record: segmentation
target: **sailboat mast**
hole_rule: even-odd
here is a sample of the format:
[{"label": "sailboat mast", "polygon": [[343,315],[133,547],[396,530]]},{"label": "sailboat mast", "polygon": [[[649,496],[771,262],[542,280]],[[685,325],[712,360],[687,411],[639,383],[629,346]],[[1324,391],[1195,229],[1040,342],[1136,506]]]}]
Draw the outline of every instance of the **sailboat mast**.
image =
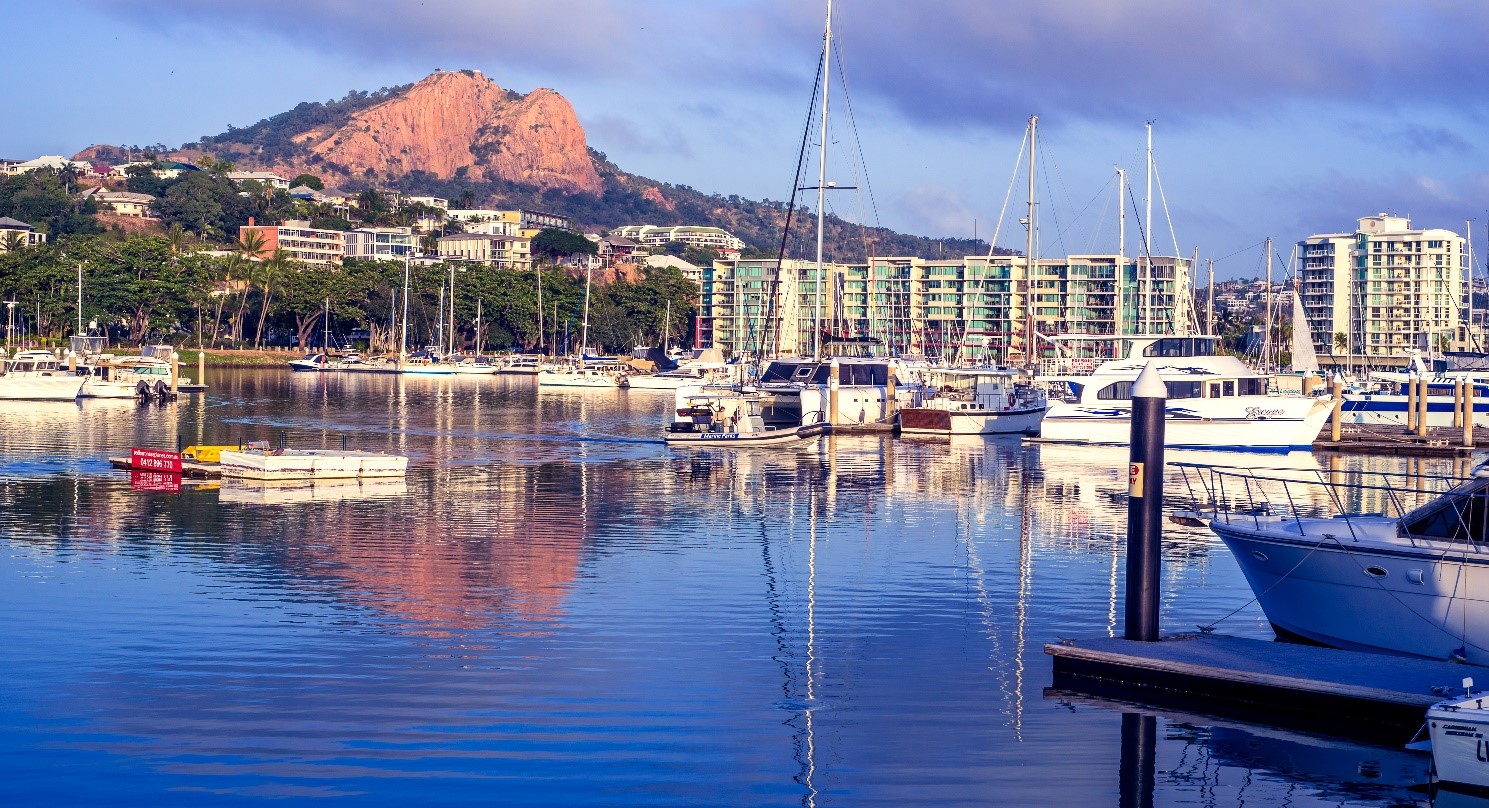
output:
[{"label": "sailboat mast", "polygon": [[586,265],[586,281],[584,301],[584,312],[582,326],[580,353],[580,359],[582,363],[587,353],[587,338],[589,323],[591,280],[592,272],[590,268]]},{"label": "sailboat mast", "polygon": [[825,278],[823,260],[825,213],[826,163],[828,128],[828,105],[832,56],[832,0],[828,0],[824,39],[821,127],[819,150],[819,176],[817,190],[817,220],[815,304],[814,328],[812,338],[813,354],[818,360],[822,357],[821,334],[823,311]]},{"label": "sailboat mast", "polygon": [[1120,337],[1123,333],[1123,279],[1125,271],[1126,223],[1125,208],[1126,186],[1127,178],[1125,169],[1116,168],[1118,181],[1118,260],[1114,275],[1115,304],[1113,334]]},{"label": "sailboat mast", "polygon": [[666,301],[666,307],[663,324],[663,331],[664,343],[663,348],[665,356],[670,349],[670,299]]},{"label": "sailboat mast", "polygon": [[77,324],[75,333],[80,335],[84,333],[83,328],[83,265],[80,261],[77,266]]},{"label": "sailboat mast", "polygon": [[1272,272],[1272,241],[1269,236],[1265,241],[1266,259],[1266,285],[1264,298],[1266,307],[1265,324],[1265,333],[1262,352],[1262,373],[1271,373],[1273,322],[1273,295]]},{"label": "sailboat mast", "polygon": [[405,255],[405,269],[403,291],[401,336],[400,343],[400,359],[407,354],[408,318],[408,302],[410,286],[410,259]]},{"label": "sailboat mast", "polygon": [[478,297],[478,305],[475,323],[475,355],[478,360],[480,358],[482,345],[482,306],[483,300]]},{"label": "sailboat mast", "polygon": [[1032,366],[1034,361],[1033,344],[1034,333],[1033,322],[1033,302],[1031,296],[1032,282],[1035,271],[1035,223],[1036,204],[1035,200],[1037,115],[1031,115],[1029,119],[1029,158],[1027,196],[1026,271],[1023,285],[1024,289],[1024,360],[1026,366]]},{"label": "sailboat mast", "polygon": [[330,336],[329,297],[325,298],[323,313],[323,350],[329,352],[330,348],[329,340]]},{"label": "sailboat mast", "polygon": [[448,348],[447,355],[453,355],[455,352],[456,334],[455,309],[455,270],[453,262],[449,268],[449,309],[448,313],[449,323],[449,327]]},{"label": "sailboat mast", "polygon": [[535,266],[535,272],[537,283],[537,314],[538,352],[540,356],[546,355],[546,351],[544,337],[542,291],[541,266]]},{"label": "sailboat mast", "polygon": [[1464,332],[1464,350],[1480,350],[1477,346],[1477,341],[1473,339],[1472,330],[1475,307],[1473,295],[1473,283],[1474,255],[1472,245],[1472,220],[1465,220],[1465,227],[1466,238],[1465,242],[1467,275],[1466,281],[1468,305],[1467,306],[1468,314]]},{"label": "sailboat mast", "polygon": [[1207,259],[1207,270],[1208,274],[1207,289],[1206,322],[1206,334],[1215,336],[1214,323],[1214,259]]},{"label": "sailboat mast", "polygon": [[442,283],[437,311],[437,325],[435,345],[438,351],[444,353],[444,325],[445,287]]},{"label": "sailboat mast", "polygon": [[1152,217],[1152,191],[1153,169],[1152,128],[1153,121],[1146,121],[1146,171],[1145,210],[1143,226],[1143,255],[1146,259],[1146,266],[1143,274],[1142,297],[1142,333],[1146,334],[1151,333],[1152,281],[1152,260],[1151,239],[1153,226]]}]

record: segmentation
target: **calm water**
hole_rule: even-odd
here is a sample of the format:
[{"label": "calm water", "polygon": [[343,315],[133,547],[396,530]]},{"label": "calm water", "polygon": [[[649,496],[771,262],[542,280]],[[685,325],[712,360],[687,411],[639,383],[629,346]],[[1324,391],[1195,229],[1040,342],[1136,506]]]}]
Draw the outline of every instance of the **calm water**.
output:
[{"label": "calm water", "polygon": [[[143,410],[132,404],[10,405],[0,412],[0,610],[0,800],[8,804],[235,804],[271,800],[397,804],[697,805],[1116,804],[1124,705],[1053,693],[1045,642],[1119,632],[1126,450],[1028,446],[1009,440],[910,440],[840,436],[797,451],[670,451],[657,440],[671,398],[643,392],[538,392],[527,380],[340,378],[267,371],[210,372],[211,396]],[[1425,757],[1159,710],[1155,802],[1168,805],[1426,805],[1406,784],[1426,779]],[[107,466],[119,448],[280,438],[294,445],[401,450],[414,458],[407,481],[281,489],[237,483],[162,492]],[[1220,625],[1227,633],[1271,637],[1229,553],[1203,530],[1166,530],[1163,627],[1180,631],[1242,609]],[[1317,469],[1309,455],[1253,461]],[[1411,466],[1428,475],[1454,470],[1445,462]]]}]

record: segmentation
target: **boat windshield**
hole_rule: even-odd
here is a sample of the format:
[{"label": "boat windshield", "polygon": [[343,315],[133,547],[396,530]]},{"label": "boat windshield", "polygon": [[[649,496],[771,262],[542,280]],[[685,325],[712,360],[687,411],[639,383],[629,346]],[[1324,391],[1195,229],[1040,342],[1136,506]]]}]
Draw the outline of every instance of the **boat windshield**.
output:
[{"label": "boat windshield", "polygon": [[1399,524],[1400,533],[1410,537],[1482,544],[1487,540],[1486,530],[1489,526],[1489,478],[1477,478],[1403,516]]},{"label": "boat windshield", "polygon": [[827,363],[805,362],[785,362],[777,361],[769,363],[759,382],[764,384],[775,383],[827,384],[831,366]]},{"label": "boat windshield", "polygon": [[1172,337],[1155,340],[1143,349],[1143,357],[1198,357],[1215,355],[1215,339],[1206,337]]}]

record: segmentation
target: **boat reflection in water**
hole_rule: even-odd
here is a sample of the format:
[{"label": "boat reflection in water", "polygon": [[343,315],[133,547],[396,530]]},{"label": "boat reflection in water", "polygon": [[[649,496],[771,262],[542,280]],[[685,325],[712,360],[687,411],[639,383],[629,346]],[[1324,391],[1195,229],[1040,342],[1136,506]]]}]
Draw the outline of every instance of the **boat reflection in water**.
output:
[{"label": "boat reflection in water", "polygon": [[[0,410],[6,462],[0,469],[0,606],[10,615],[1,676],[0,725],[17,748],[50,749],[72,774],[25,756],[0,757],[11,801],[104,805],[123,792],[157,804],[203,791],[234,796],[355,794],[377,802],[605,804],[911,804],[997,800],[1018,804],[1112,804],[1121,753],[1119,715],[1042,699],[1051,679],[1043,643],[1114,631],[1119,598],[1127,455],[1121,448],[1025,445],[1015,438],[896,439],[881,435],[831,435],[789,451],[669,450],[656,435],[671,402],[660,396],[537,393],[533,381],[219,370],[207,397],[147,408]],[[103,460],[121,445],[214,444],[285,433],[290,446],[395,451],[413,458],[403,492],[241,489],[135,490]],[[1211,622],[1252,598],[1222,543],[1206,531],[1174,524],[1165,528],[1164,626]],[[1198,778],[1173,776],[1197,747],[1171,727],[1156,734],[1156,803],[1234,804]],[[1336,802],[1340,776],[1321,769],[1315,783],[1266,776],[1245,787],[1248,801],[1304,805]],[[1254,606],[1224,625],[1231,634],[1271,636]],[[1284,768],[1264,746],[1256,772]]]}]

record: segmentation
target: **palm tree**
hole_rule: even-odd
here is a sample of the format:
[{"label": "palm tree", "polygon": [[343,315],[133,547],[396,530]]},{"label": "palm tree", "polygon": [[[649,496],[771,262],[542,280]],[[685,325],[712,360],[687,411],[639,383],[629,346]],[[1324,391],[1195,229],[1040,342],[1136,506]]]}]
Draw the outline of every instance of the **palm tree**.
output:
[{"label": "palm tree", "polygon": [[15,252],[25,248],[28,244],[27,238],[19,232],[13,230],[9,230],[4,234],[3,241],[0,241],[0,251],[7,252]]},{"label": "palm tree", "polygon": [[244,269],[248,263],[248,259],[238,252],[228,256],[223,263],[224,276],[222,293],[218,297],[211,343],[216,347],[221,325],[223,308],[227,298],[231,293],[231,279],[234,271]]},{"label": "palm tree", "polygon": [[[260,261],[267,246],[267,241],[262,231],[255,229],[242,232],[240,239],[235,245],[236,252],[246,261]],[[244,317],[249,296],[253,287],[254,276],[256,272],[251,264],[244,264],[245,283],[237,311],[232,321],[232,332],[234,340],[241,345],[243,334]]]},{"label": "palm tree", "polygon": [[256,330],[254,347],[256,351],[261,347],[264,325],[267,317],[267,313],[272,297],[272,284],[279,274],[289,266],[291,258],[289,252],[282,248],[276,248],[271,256],[262,263],[263,295],[260,314]]},{"label": "palm tree", "polygon": [[262,231],[257,229],[251,229],[242,233],[238,242],[234,245],[237,252],[248,258],[256,259],[260,258],[266,247],[267,241]]},{"label": "palm tree", "polygon": [[168,242],[172,253],[179,253],[187,242],[186,232],[179,222],[173,222],[168,229],[166,236]]}]

